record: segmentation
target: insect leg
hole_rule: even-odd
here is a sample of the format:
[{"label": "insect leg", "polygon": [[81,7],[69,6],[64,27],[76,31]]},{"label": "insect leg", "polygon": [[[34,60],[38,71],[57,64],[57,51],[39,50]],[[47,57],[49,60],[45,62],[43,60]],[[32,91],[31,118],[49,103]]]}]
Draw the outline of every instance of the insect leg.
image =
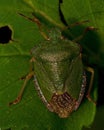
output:
[{"label": "insect leg", "polygon": [[92,99],[90,94],[92,89],[94,77],[94,72],[93,68],[89,67],[86,67],[86,70],[91,73],[91,77],[89,85],[89,89],[88,89],[86,97],[87,97],[89,101],[93,102],[95,104],[97,103]]},{"label": "insect leg", "polygon": [[39,96],[44,104],[48,109],[49,111],[53,112],[53,110],[51,106],[48,102],[43,94],[43,92],[42,92],[37,80],[36,76],[34,74],[34,80],[35,88],[37,91]]},{"label": "insect leg", "polygon": [[49,37],[45,34],[46,33],[42,31],[42,27],[41,23],[38,18],[37,18],[33,15],[35,17],[31,18],[30,17],[23,15],[25,14],[19,13],[18,14],[27,19],[31,21],[36,23],[39,29],[40,33],[46,40],[50,40]]},{"label": "insect leg", "polygon": [[25,78],[24,83],[17,97],[14,101],[10,102],[9,105],[16,104],[20,102],[22,98],[23,93],[25,89],[27,83],[31,78],[34,74],[33,70],[32,72],[29,73]]},{"label": "insect leg", "polygon": [[71,28],[75,26],[81,25],[85,23],[89,22],[89,20],[83,20],[85,21],[76,22],[71,24],[66,27],[67,28]]},{"label": "insect leg", "polygon": [[86,81],[86,76],[84,71],[83,76],[82,84],[80,92],[79,97],[76,103],[74,111],[75,110],[77,110],[80,104],[85,93]]},{"label": "insect leg", "polygon": [[82,35],[79,36],[73,40],[73,42],[77,42],[81,40],[85,35],[88,31],[96,30],[99,29],[92,26],[88,26],[90,27],[86,27],[82,34]]}]

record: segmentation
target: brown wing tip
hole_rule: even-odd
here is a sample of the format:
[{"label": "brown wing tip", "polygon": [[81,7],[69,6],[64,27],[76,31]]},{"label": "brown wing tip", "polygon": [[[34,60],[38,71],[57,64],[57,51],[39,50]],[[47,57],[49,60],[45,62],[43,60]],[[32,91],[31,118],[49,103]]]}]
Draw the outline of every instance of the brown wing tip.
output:
[{"label": "brown wing tip", "polygon": [[51,106],[53,110],[53,112],[57,113],[61,118],[65,118],[69,116],[69,115],[74,109],[74,105],[75,107],[76,100],[71,97],[67,92],[65,92],[62,94],[54,93],[49,103],[50,103]]}]

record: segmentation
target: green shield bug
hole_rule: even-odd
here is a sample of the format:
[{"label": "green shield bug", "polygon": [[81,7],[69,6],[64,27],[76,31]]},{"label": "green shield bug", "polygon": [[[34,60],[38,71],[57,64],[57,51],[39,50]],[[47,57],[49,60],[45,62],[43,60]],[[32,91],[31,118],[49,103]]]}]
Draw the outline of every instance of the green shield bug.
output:
[{"label": "green shield bug", "polygon": [[[67,39],[62,36],[60,30],[55,28],[51,30],[48,36],[43,33],[42,31],[41,33],[45,38],[45,40],[43,41],[38,45],[34,47],[31,51],[32,57],[31,62],[33,62],[33,65],[31,69],[31,72],[27,75],[22,88],[18,96],[14,101],[9,103],[9,105],[18,103],[21,99],[24,89],[28,80],[32,77],[34,78],[34,82],[36,90],[37,90],[38,94],[45,105],[51,112],[54,112],[58,114],[60,118],[65,118],[69,116],[73,111],[77,110],[83,98],[85,92],[86,82],[86,77],[81,55],[80,48],[80,46],[75,42]],[[87,96],[89,100],[93,100],[90,97],[90,93],[93,80],[94,72],[90,67],[86,69],[92,73],[92,74],[90,83]],[[30,20],[34,22],[38,25],[40,29],[40,22],[37,18],[33,19],[27,17],[22,14],[19,14]],[[95,28],[91,27],[90,27],[86,30],[91,30]]]}]

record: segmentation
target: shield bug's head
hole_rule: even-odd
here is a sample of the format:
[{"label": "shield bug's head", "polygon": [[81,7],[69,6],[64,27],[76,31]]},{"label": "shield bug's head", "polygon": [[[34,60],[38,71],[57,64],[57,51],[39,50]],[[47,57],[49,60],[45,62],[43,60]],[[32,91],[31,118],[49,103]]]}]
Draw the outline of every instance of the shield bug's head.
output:
[{"label": "shield bug's head", "polygon": [[[46,98],[50,104],[54,112],[55,112],[61,117],[67,117],[74,109],[75,104],[76,100],[77,99],[81,88],[82,78],[82,64],[80,58],[80,48],[78,45],[78,44],[66,39],[62,39],[61,34],[60,32],[57,33],[54,31],[50,33],[50,39],[49,41],[45,41],[42,43],[33,48],[31,52],[35,59],[34,68],[35,73],[41,89],[44,93],[44,88],[48,90],[47,91],[46,95],[44,94]],[[76,76],[73,75],[76,73]],[[80,66],[79,68],[76,66]],[[49,92],[49,96],[48,94]]]}]

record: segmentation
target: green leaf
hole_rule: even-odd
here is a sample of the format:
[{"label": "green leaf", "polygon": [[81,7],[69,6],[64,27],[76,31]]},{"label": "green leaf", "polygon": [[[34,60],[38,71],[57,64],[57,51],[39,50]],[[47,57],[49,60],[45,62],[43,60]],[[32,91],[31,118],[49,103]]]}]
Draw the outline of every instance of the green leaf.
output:
[{"label": "green leaf", "polygon": [[[82,21],[86,20],[90,20],[89,21],[88,23],[84,23],[81,25],[75,30],[73,32],[75,35],[75,37],[77,32],[77,35],[81,35],[83,29],[84,30],[86,27],[91,26],[92,26],[98,29],[99,30],[89,32],[84,38],[82,42],[81,40],[81,44],[84,50],[84,54],[86,52],[88,57],[91,64],[95,64],[100,67],[104,67],[104,42],[103,38],[104,34],[104,10],[103,5],[104,7],[104,1],[100,1],[88,0],[80,0],[80,3],[79,0],[66,0],[68,1],[64,1],[61,5],[61,8],[64,15],[65,20],[66,20],[69,25],[73,23]],[[73,31],[73,28],[72,29]]]},{"label": "green leaf", "polygon": [[85,130],[99,130],[99,129],[103,130],[104,126],[103,124],[104,124],[103,120],[104,122],[104,106],[99,106],[101,107],[98,107],[96,115],[93,123],[90,128],[82,129]]},{"label": "green leaf", "polygon": [[60,21],[59,10],[59,1],[58,0],[56,1],[51,1],[43,0],[45,1],[38,0],[40,1],[34,0],[23,0],[25,4],[27,4],[32,10],[33,8],[33,10],[35,13],[43,16],[42,19],[44,18],[48,19],[49,22],[51,22],[56,25],[61,27],[62,26],[63,26],[62,22]]},{"label": "green leaf", "polygon": [[[25,90],[22,100],[19,104],[8,106],[9,102],[15,99],[24,81],[19,79],[25,75],[29,72],[29,60],[31,59],[30,50],[37,44],[43,40],[43,38],[40,34],[39,30],[35,23],[29,21],[19,15],[18,12],[24,12],[28,17],[33,17],[31,14],[34,12],[44,23],[44,17],[47,23],[48,20],[53,26],[57,26],[62,27],[64,26],[60,19],[58,10],[59,6],[58,0],[56,1],[50,1],[46,0],[42,1],[32,0],[20,0],[22,1],[14,0],[1,0],[0,7],[0,27],[8,25],[12,31],[12,39],[14,40],[9,43],[5,44],[0,44],[0,128],[4,129],[9,128],[13,130],[23,130],[21,129],[29,130],[33,129],[34,130],[74,130],[80,130],[84,126],[89,126],[93,121],[96,109],[96,108],[92,102],[90,102],[85,98],[82,103],[78,110],[74,112],[66,119],[61,119],[54,113],[49,112],[43,104],[34,88],[33,78],[29,81]],[[89,5],[95,4],[88,9],[87,0],[85,1],[81,0],[80,3],[76,0],[70,1],[72,0],[67,0],[62,2],[61,8],[66,21],[69,24],[77,21],[89,19],[93,21],[92,22],[84,25],[86,26],[89,24],[99,28],[102,26],[103,28],[103,20],[98,22],[99,23],[101,22],[101,24],[97,24],[95,18],[92,16],[96,17],[97,21],[98,21],[99,17],[103,18],[102,13],[95,13],[90,10],[95,7],[95,11],[98,12],[103,10],[98,3],[93,0],[90,1]],[[103,31],[97,31],[97,33],[100,38],[100,48],[98,52],[100,52],[99,57],[104,52],[103,49],[102,37]],[[94,82],[94,90],[92,96],[96,99],[97,86],[97,82]],[[91,63],[95,63],[96,59],[94,59],[90,53],[91,59]],[[97,64],[102,66],[101,59]],[[92,45],[94,44],[92,40],[87,38],[88,42],[91,40]],[[95,51],[91,50],[95,57],[96,57]],[[47,27],[49,26],[50,31],[50,27],[48,24]],[[95,36],[94,34],[90,36]],[[86,45],[84,43],[85,47],[86,49]],[[88,51],[90,48],[88,46]],[[94,79],[97,81],[97,78]],[[75,34],[74,32],[71,33]]]}]

